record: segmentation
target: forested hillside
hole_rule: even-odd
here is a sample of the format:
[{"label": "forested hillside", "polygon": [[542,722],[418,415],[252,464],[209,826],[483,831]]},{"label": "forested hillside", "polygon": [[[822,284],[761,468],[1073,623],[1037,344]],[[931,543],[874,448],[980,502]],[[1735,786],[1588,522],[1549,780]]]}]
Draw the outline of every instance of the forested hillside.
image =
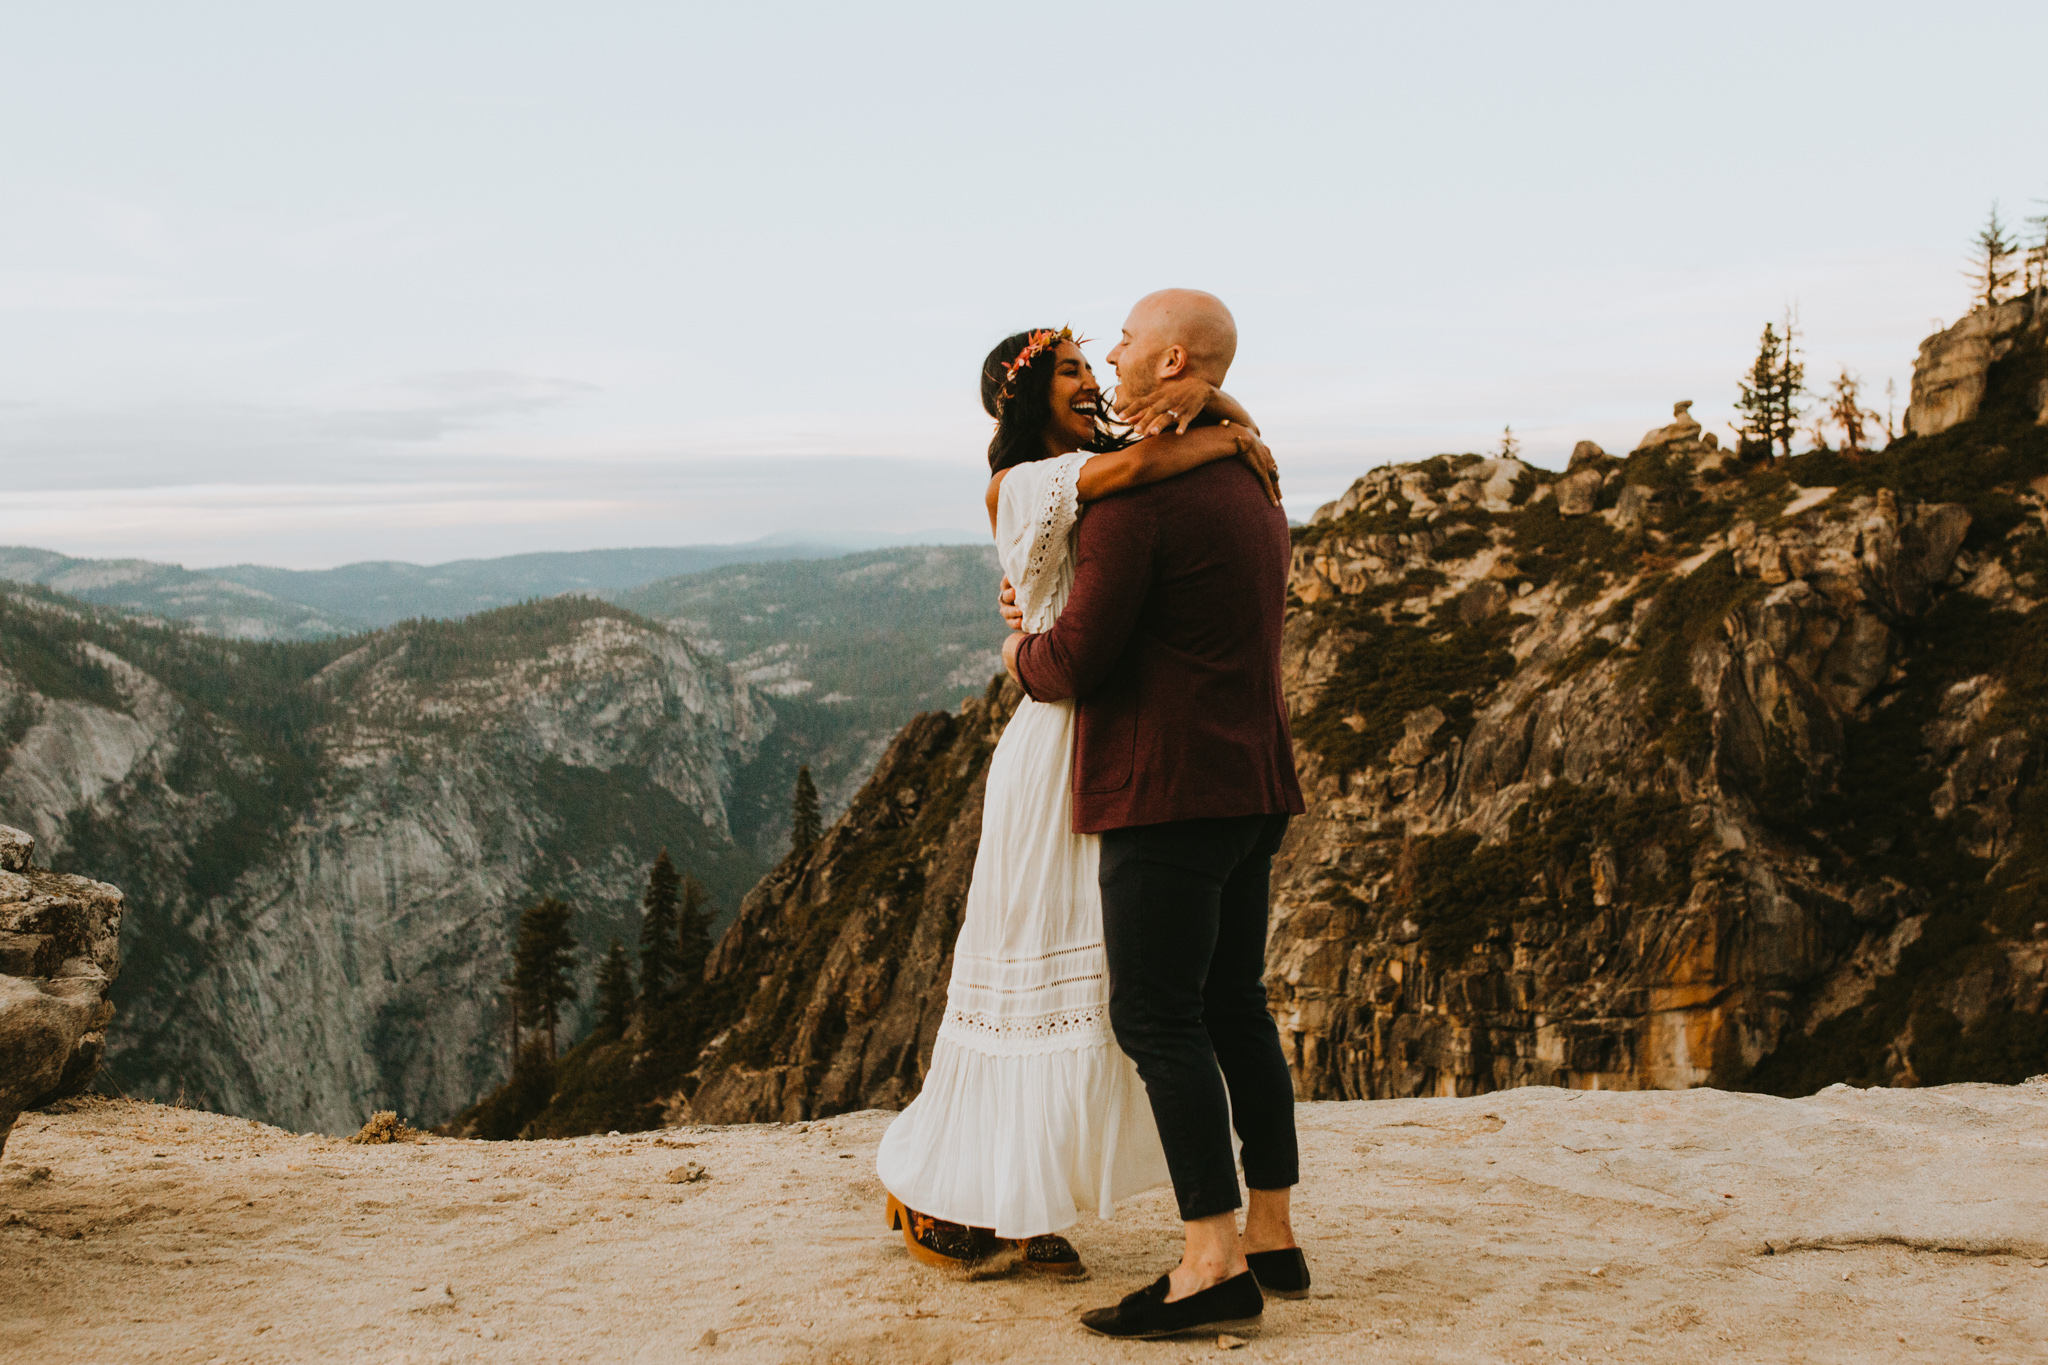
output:
[{"label": "forested hillside", "polygon": [[940,546],[877,551],[831,559],[728,566],[610,595],[621,605],[669,624],[730,664],[741,678],[766,695],[778,723],[733,799],[759,833],[755,852],[772,860],[787,847],[789,791],[799,765],[809,764],[830,815],[842,811],[898,729],[917,711],[952,708],[981,690],[1000,667],[999,649],[1005,630],[995,605],[1000,572],[992,546]]},{"label": "forested hillside", "polygon": [[129,901],[106,1080],[128,1093],[173,1097],[290,1126],[346,1131],[377,1107],[434,1122],[504,1075],[508,1060],[501,981],[520,908],[549,893],[575,906],[578,997],[567,1009],[572,1035],[588,1026],[597,956],[611,937],[637,933],[636,896],[649,862],[666,846],[727,915],[764,868],[727,806],[740,774],[775,723],[744,686],[670,630],[611,605],[576,597],[320,642],[248,644],[155,627],[44,592],[21,588],[0,597],[0,822],[35,831],[46,862],[119,884]]}]

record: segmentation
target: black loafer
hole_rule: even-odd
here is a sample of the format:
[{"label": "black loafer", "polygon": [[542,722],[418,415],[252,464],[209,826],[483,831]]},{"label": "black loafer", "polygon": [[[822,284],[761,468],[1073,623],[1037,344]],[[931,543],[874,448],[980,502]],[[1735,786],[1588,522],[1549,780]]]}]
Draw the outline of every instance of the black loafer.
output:
[{"label": "black loafer", "polygon": [[1125,1297],[1118,1305],[1088,1311],[1081,1316],[1082,1325],[1099,1334],[1122,1339],[1160,1338],[1199,1331],[1240,1331],[1256,1328],[1261,1322],[1264,1301],[1255,1277],[1248,1271],[1172,1303],[1165,1301],[1170,1289],[1170,1277],[1165,1275],[1148,1287]]},{"label": "black loafer", "polygon": [[1305,1256],[1298,1247],[1248,1254],[1246,1258],[1252,1273],[1264,1294],[1285,1299],[1300,1299],[1308,1297],[1311,1281]]}]

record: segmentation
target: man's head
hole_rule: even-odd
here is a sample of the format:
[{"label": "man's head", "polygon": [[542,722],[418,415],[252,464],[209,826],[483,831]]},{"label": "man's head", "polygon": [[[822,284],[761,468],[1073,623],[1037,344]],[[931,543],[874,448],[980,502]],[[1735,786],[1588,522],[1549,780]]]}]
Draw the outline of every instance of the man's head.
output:
[{"label": "man's head", "polygon": [[1198,290],[1168,289],[1148,294],[1134,306],[1124,324],[1120,340],[1107,357],[1117,373],[1120,405],[1145,396],[1163,381],[1192,375],[1220,387],[1234,358],[1237,339],[1235,320],[1220,298]]}]

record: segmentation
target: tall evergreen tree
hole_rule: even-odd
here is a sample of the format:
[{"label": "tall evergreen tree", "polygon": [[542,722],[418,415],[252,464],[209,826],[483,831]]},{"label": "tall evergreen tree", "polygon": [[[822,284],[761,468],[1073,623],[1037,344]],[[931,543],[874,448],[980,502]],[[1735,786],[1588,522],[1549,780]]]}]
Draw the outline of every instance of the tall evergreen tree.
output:
[{"label": "tall evergreen tree", "polygon": [[521,1001],[512,976],[508,975],[499,982],[505,990],[504,996],[511,1037],[511,1057],[515,1070],[521,1057],[521,1026],[522,1022]]},{"label": "tall evergreen tree", "polygon": [[597,982],[597,991],[601,1014],[600,1028],[614,1036],[623,1036],[629,1026],[635,993],[631,970],[623,944],[614,937]]},{"label": "tall evergreen tree", "polygon": [[573,906],[550,896],[523,911],[514,952],[512,982],[515,1001],[529,1027],[547,1032],[547,1057],[556,1057],[560,1006],[577,995],[570,976],[575,964],[575,941],[569,929]]},{"label": "tall evergreen tree", "polygon": [[2008,235],[1994,202],[1985,226],[1973,241],[1975,251],[1968,274],[1974,293],[1974,307],[1987,307],[2002,302],[2017,273],[2011,264],[2019,245]]},{"label": "tall evergreen tree", "polygon": [[796,780],[792,800],[792,816],[793,820],[792,849],[796,852],[803,852],[817,843],[822,836],[823,830],[818,794],[807,765],[800,767]]},{"label": "tall evergreen tree", "polygon": [[1761,335],[1758,353],[1750,371],[1739,381],[1738,397],[1734,405],[1738,415],[1736,426],[1739,438],[1738,452],[1747,459],[1769,459],[1776,439],[1777,388],[1783,357],[1783,344],[1773,324],[1767,323]]},{"label": "tall evergreen tree", "polygon": [[1788,459],[1792,454],[1793,439],[1801,413],[1800,398],[1808,392],[1804,383],[1805,369],[1799,345],[1800,334],[1796,312],[1788,306],[1784,319],[1783,356],[1779,369],[1776,393],[1778,408],[1777,432],[1781,455]]},{"label": "tall evergreen tree", "polygon": [[1519,459],[1521,448],[1521,444],[1514,434],[1511,424],[1505,426],[1499,452],[1499,458],[1506,459]]},{"label": "tall evergreen tree", "polygon": [[1775,452],[1790,457],[1801,409],[1798,400],[1805,392],[1804,365],[1797,347],[1796,319],[1788,310],[1782,335],[1774,325],[1767,323],[1761,336],[1758,354],[1750,370],[1739,382],[1739,393],[1735,406],[1738,413],[1739,454],[1752,459],[1769,459]]},{"label": "tall evergreen tree", "polygon": [[651,869],[643,898],[640,937],[641,991],[644,1001],[658,1002],[666,998],[673,987],[677,926],[677,895],[680,879],[664,847]]},{"label": "tall evergreen tree", "polygon": [[677,987],[680,992],[692,991],[701,980],[711,947],[711,916],[708,893],[693,875],[683,879],[676,958]]}]

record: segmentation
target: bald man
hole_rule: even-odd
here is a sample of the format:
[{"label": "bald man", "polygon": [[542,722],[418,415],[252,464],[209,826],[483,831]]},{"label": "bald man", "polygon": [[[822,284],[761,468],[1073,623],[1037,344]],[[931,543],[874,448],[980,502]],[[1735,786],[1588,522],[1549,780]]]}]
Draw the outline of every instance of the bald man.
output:
[{"label": "bald man", "polygon": [[1236,353],[1237,331],[1234,318],[1220,299],[1203,291],[1170,288],[1147,295],[1134,306],[1108,359],[1119,375],[1117,397],[1120,413],[1133,419],[1165,381],[1192,375],[1220,388]]},{"label": "bald man", "polygon": [[[1076,699],[1075,830],[1101,834],[1100,870],[1112,1029],[1146,1084],[1184,1223],[1184,1257],[1154,1284],[1081,1319],[1090,1329],[1116,1337],[1154,1337],[1256,1324],[1266,1292],[1300,1298],[1310,1281],[1290,1226],[1290,1193],[1298,1174],[1293,1085],[1262,985],[1271,863],[1291,815],[1302,811],[1280,681],[1279,652],[1290,547],[1285,515],[1243,463],[1220,460],[1184,475],[1094,502],[1078,524],[1074,589],[1052,630],[1005,641],[1005,664],[1036,700]],[[1141,431],[1203,419],[1162,406],[1161,385],[1194,376],[1220,388],[1236,351],[1236,323],[1219,298],[1196,290],[1163,290],[1134,306],[1109,360],[1118,372],[1120,407]],[[1232,1124],[1238,1134],[1250,1204],[1242,1236]]]}]

